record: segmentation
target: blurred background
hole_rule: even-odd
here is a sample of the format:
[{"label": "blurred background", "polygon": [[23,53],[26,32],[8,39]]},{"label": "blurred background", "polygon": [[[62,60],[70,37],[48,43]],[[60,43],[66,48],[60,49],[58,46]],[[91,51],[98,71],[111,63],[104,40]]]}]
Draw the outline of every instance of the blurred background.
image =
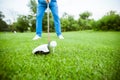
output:
[{"label": "blurred background", "polygon": [[[119,5],[120,1],[118,0],[80,0],[57,0],[59,9],[59,14],[61,22],[62,31],[70,31],[89,30],[97,30],[95,31],[101,30],[106,31],[110,30],[111,31],[120,31],[120,9]],[[0,0],[0,31],[5,31],[12,32],[16,31],[17,32],[35,32],[36,22],[36,12],[37,0]],[[46,32],[47,30],[47,16],[46,12],[43,19],[43,31]],[[54,32],[54,26],[52,14],[50,12],[50,31],[53,32]]]}]

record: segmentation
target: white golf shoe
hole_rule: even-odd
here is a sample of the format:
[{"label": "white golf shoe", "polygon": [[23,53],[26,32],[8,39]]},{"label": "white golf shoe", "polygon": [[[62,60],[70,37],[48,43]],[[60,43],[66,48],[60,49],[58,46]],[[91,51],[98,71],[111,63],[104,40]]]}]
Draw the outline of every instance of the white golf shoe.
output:
[{"label": "white golf shoe", "polygon": [[41,38],[40,36],[36,35],[33,39],[33,40],[37,40]]},{"label": "white golf shoe", "polygon": [[59,39],[63,39],[65,38],[61,35],[59,35],[58,37]]}]

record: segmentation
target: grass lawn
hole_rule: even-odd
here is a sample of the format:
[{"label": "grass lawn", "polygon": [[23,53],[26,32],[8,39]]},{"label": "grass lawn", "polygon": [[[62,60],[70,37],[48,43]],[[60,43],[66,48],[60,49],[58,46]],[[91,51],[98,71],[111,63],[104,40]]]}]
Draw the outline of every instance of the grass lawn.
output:
[{"label": "grass lawn", "polygon": [[53,40],[57,41],[58,46],[56,48],[54,53],[51,53],[47,55],[34,55],[32,54],[32,50],[39,45],[47,43],[47,34],[43,32],[42,39],[36,41],[32,41],[33,36],[34,37],[35,33],[15,33],[17,34],[11,33],[5,33],[1,32],[0,35],[0,80],[120,80],[120,32],[104,32],[84,31],[79,31],[77,32],[64,32],[63,34],[65,38],[64,40],[60,40],[57,38],[55,33],[51,33],[51,40]]}]

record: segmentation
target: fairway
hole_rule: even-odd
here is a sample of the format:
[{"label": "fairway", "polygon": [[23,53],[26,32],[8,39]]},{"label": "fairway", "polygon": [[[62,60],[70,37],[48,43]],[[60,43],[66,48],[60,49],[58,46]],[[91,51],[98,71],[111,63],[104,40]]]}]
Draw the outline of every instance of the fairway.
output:
[{"label": "fairway", "polygon": [[47,34],[43,33],[42,37],[40,40],[34,41],[31,39],[34,37],[35,33],[18,33],[14,34],[14,33],[1,32],[0,35],[0,80],[120,80],[120,32],[105,32],[85,31],[80,31],[76,32],[64,32],[63,34],[65,38],[64,40],[60,40],[57,38],[55,33],[51,33],[50,36],[51,36],[51,40],[53,40],[57,41],[57,46],[54,53],[51,52],[50,54],[46,55],[34,55],[32,54],[32,50],[39,45],[48,43],[47,42]]}]

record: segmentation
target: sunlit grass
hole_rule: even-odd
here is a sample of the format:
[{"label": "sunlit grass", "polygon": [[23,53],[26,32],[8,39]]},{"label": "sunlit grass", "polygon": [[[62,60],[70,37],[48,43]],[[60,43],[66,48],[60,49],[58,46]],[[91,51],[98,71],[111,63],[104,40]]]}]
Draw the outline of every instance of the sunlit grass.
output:
[{"label": "sunlit grass", "polygon": [[120,50],[120,32],[103,32],[85,31],[81,31],[79,32],[67,32],[63,33],[63,34],[65,38],[64,40],[60,40],[56,37],[55,33],[51,33],[51,40],[56,40],[58,45],[56,48],[54,53],[51,52],[50,54],[46,55],[34,55],[31,53],[34,48],[41,44],[46,44],[47,42],[47,34],[43,32],[42,39],[36,41],[32,41],[33,36],[34,37],[35,33],[15,33],[17,34],[11,33],[0,33],[0,76],[1,80],[17,80],[15,79],[22,80],[119,80],[120,78]]}]

